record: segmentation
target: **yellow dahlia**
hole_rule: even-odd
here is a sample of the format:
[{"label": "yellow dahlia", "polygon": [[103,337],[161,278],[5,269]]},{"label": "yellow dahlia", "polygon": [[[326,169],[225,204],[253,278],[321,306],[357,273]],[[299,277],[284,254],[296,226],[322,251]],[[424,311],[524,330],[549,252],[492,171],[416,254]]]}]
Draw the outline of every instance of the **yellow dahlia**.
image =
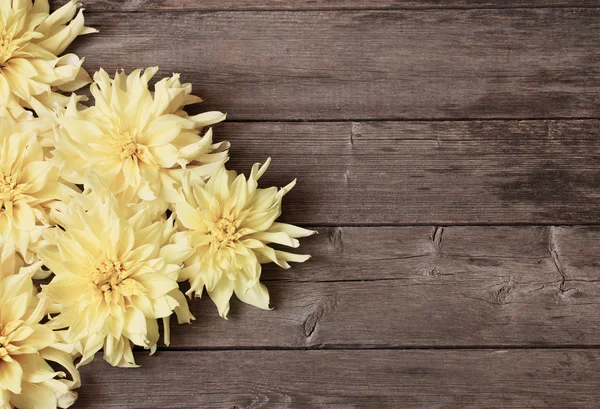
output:
[{"label": "yellow dahlia", "polygon": [[[10,409],[47,408],[52,409],[70,407],[75,401],[78,395],[72,390],[80,386],[79,374],[74,366],[69,347],[60,343],[55,333],[46,325],[39,324],[46,314],[47,301],[43,298],[38,298],[31,277],[37,266],[22,269],[18,274],[7,275],[0,280],[0,409]],[[50,366],[48,360],[59,365],[69,372],[70,380],[63,371],[57,371]]]},{"label": "yellow dahlia", "polygon": [[191,244],[196,252],[186,261],[180,279],[191,281],[190,292],[200,297],[205,286],[209,295],[218,308],[220,315],[226,318],[229,310],[229,301],[233,293],[243,302],[265,309],[269,309],[269,295],[265,286],[260,283],[261,263],[273,262],[284,268],[289,268],[288,262],[304,262],[311,256],[294,254],[270,248],[270,242],[295,248],[299,246],[297,238],[309,236],[316,232],[291,225],[274,222],[281,214],[282,197],[295,186],[295,181],[280,190],[275,187],[264,189],[257,188],[259,178],[264,174],[270,162],[270,158],[263,166],[254,165],[248,180],[242,175],[221,168],[205,183],[190,183],[185,179],[182,190],[185,200],[176,204],[176,218],[189,231]]},{"label": "yellow dahlia", "polygon": [[75,348],[82,356],[79,366],[90,362],[97,351],[104,347],[104,357],[112,366],[135,366],[131,344],[155,351],[159,337],[157,319],[163,319],[165,344],[169,344],[169,317],[175,312],[180,323],[189,323],[193,318],[189,311],[186,299],[179,289],[177,281],[183,262],[192,252],[185,237],[177,232],[172,218],[154,221],[144,209],[134,212],[129,208],[121,206],[114,198],[100,200],[91,207],[85,206],[86,200],[73,200],[63,214],[57,216],[59,228],[48,229],[43,234],[48,243],[37,251],[40,259],[55,275],[50,283],[41,292],[50,299],[55,307],[52,312],[58,314],[47,324],[54,329],[68,329],[64,336],[66,341],[75,343]]},{"label": "yellow dahlia", "polygon": [[59,181],[58,172],[46,159],[38,137],[36,126],[39,120],[25,121],[17,124],[7,117],[0,117],[0,240],[6,241],[8,246],[16,247],[27,261],[31,263],[30,244],[35,242],[40,236],[41,231],[50,224],[48,215],[49,209],[56,205],[58,200],[68,200],[70,189]]},{"label": "yellow dahlia", "polygon": [[118,72],[113,80],[102,70],[95,74],[91,89],[96,105],[84,110],[77,110],[74,100],[58,120],[59,126],[56,137],[55,162],[64,178],[72,183],[87,184],[91,175],[95,175],[107,189],[124,202],[131,202],[138,198],[148,201],[159,201],[166,204],[180,199],[177,191],[185,168],[197,179],[205,179],[217,168],[223,165],[227,159],[227,143],[212,144],[212,130],[201,136],[202,129],[224,119],[225,115],[219,112],[209,112],[190,117],[181,109],[186,105],[202,101],[191,94],[191,84],[181,84],[178,75],[160,80],[154,87],[154,93],[149,90],[148,83],[158,70],[155,66],[144,71],[136,70],[128,76]]},{"label": "yellow dahlia", "polygon": [[72,0],[50,15],[48,0],[3,0],[0,3],[0,105],[6,106],[15,118],[27,115],[23,107],[35,109],[40,116],[57,105],[64,106],[66,99],[56,91],[72,92],[91,82],[89,76],[81,67],[83,60],[71,53],[59,57],[78,35],[88,34],[97,31],[84,26],[84,19],[81,9],[78,13],[79,1]]}]

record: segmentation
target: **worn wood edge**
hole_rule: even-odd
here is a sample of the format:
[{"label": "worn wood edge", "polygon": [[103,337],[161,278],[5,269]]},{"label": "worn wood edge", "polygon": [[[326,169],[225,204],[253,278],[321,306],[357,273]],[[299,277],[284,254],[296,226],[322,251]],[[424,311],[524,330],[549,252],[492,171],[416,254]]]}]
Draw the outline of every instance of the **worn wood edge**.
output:
[{"label": "worn wood edge", "polygon": [[376,351],[231,351],[158,353],[154,357],[139,353],[136,359],[143,366],[139,369],[114,369],[99,358],[81,369],[83,384],[75,409],[114,408],[180,409],[196,407],[209,408],[304,408],[313,407],[342,408],[457,408],[539,408],[574,409],[596,408],[599,399],[600,379],[597,375],[600,350],[533,350],[455,351],[451,350],[415,351],[394,350]]}]

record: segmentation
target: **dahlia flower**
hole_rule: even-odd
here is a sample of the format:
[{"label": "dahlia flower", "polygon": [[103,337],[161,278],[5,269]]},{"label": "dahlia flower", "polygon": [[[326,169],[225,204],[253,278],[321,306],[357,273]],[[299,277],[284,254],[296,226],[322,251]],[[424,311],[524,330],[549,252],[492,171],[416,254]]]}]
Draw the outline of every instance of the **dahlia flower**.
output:
[{"label": "dahlia flower", "polygon": [[299,246],[297,238],[309,236],[316,232],[291,225],[274,222],[281,214],[282,197],[294,187],[295,181],[280,190],[275,187],[264,189],[257,188],[259,178],[264,174],[270,162],[270,158],[263,166],[254,165],[249,178],[221,168],[205,183],[191,183],[185,179],[182,190],[185,200],[176,204],[176,215],[180,223],[189,231],[191,244],[195,251],[187,261],[179,279],[191,281],[190,293],[200,297],[205,286],[210,297],[216,305],[221,316],[226,318],[229,310],[229,301],[233,293],[243,302],[265,309],[269,309],[269,295],[265,286],[260,283],[261,263],[273,262],[284,268],[289,268],[288,262],[304,262],[311,256],[294,254],[270,248],[270,242],[295,248]]},{"label": "dahlia flower", "polygon": [[155,67],[144,70],[136,70],[128,76],[118,72],[113,80],[102,70],[95,74],[91,90],[96,105],[79,111],[72,100],[64,115],[58,118],[59,128],[56,135],[54,158],[61,175],[71,183],[87,184],[91,174],[95,175],[107,189],[123,202],[130,202],[138,199],[161,202],[166,210],[166,203],[172,203],[180,198],[177,192],[184,170],[190,171],[195,179],[205,179],[217,168],[223,165],[227,159],[228,143],[213,144],[211,129],[201,137],[202,129],[226,118],[219,112],[209,112],[190,117],[182,110],[183,106],[202,101],[191,94],[191,84],[180,84],[178,75],[160,80],[151,92],[147,84],[159,69]]},{"label": "dahlia flower", "polygon": [[66,99],[56,91],[72,92],[91,82],[85,70],[81,68],[83,61],[73,54],[67,54],[59,57],[77,36],[97,31],[84,26],[84,19],[81,9],[78,13],[79,1],[72,0],[50,15],[48,0],[2,0],[0,4],[0,105],[7,107],[14,118],[21,118],[28,115],[24,108],[32,108],[42,115],[57,105],[64,106]]},{"label": "dahlia flower", "polygon": [[47,243],[38,250],[39,258],[55,275],[50,283],[42,288],[42,293],[52,301],[55,315],[48,324],[53,329],[66,329],[64,336],[66,342],[75,343],[75,348],[82,356],[79,366],[91,361],[97,351],[104,347],[104,359],[114,366],[135,366],[131,344],[155,351],[159,337],[157,319],[163,319],[165,344],[169,344],[169,317],[175,312],[180,323],[189,323],[193,318],[189,311],[186,299],[179,289],[177,281],[183,262],[192,252],[185,237],[177,232],[172,218],[154,221],[144,209],[134,212],[130,208],[122,206],[113,198],[99,200],[90,207],[87,200],[74,199],[62,214],[56,214],[59,227],[46,230],[43,235]]},{"label": "dahlia flower", "polygon": [[5,240],[7,246],[16,247],[27,262],[32,262],[30,247],[40,236],[41,230],[49,225],[48,211],[60,200],[68,200],[70,189],[59,181],[58,172],[46,159],[36,131],[36,125],[39,121],[35,120],[16,123],[7,117],[0,117],[0,240]]},{"label": "dahlia flower", "polygon": [[[37,266],[22,269],[17,275],[1,271],[0,281],[0,408],[5,409],[50,408],[67,408],[75,402],[77,394],[72,390],[80,386],[80,379],[67,346],[60,343],[55,333],[46,325],[39,324],[46,314],[47,301],[43,298],[38,298],[31,277]],[[57,371],[50,366],[48,361],[58,364],[70,373],[70,380],[63,371]]]}]

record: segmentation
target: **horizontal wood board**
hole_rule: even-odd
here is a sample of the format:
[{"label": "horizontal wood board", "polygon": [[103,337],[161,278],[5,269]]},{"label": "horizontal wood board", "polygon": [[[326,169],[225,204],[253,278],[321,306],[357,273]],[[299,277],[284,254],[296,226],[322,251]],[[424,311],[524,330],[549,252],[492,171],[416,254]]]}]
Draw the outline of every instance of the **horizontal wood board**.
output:
[{"label": "horizontal wood board", "polygon": [[[259,2],[251,0],[127,0],[120,1],[110,0],[83,0],[84,7],[90,12],[138,11],[157,10],[176,10],[181,11],[200,10],[291,10],[308,11],[312,10],[401,9],[444,8],[483,8],[560,7],[571,7],[575,6],[594,7],[600,5],[599,0],[516,0],[507,2],[502,0],[425,0],[421,1],[413,0],[263,0]],[[64,4],[66,0],[58,0],[54,3],[58,5]]]},{"label": "horizontal wood board", "polygon": [[320,235],[303,241],[301,250],[314,255],[310,261],[286,271],[267,265],[262,278],[271,292],[273,311],[258,310],[233,301],[228,321],[219,317],[209,298],[191,301],[192,311],[198,320],[191,325],[172,325],[172,347],[177,348],[341,348],[422,347],[511,347],[600,345],[599,327],[600,283],[597,272],[599,263],[596,250],[600,244],[600,227],[461,227],[363,228],[319,228]]},{"label": "horizontal wood board", "polygon": [[573,409],[595,409],[600,398],[600,380],[597,375],[600,356],[598,350],[549,350],[417,351],[384,350],[376,351],[231,351],[158,353],[155,357],[138,356],[143,369],[114,370],[98,359],[87,368],[82,380],[89,386],[81,391],[80,409],[110,408],[181,409],[199,408],[208,409],[260,408],[281,409],[329,408],[342,409],[405,408],[440,409],[542,409],[550,408]]},{"label": "horizontal wood board", "polygon": [[248,173],[253,162],[262,162],[270,155],[274,162],[261,181],[264,186],[275,185],[283,186],[296,177],[299,183],[285,199],[283,220],[294,223],[324,225],[388,224],[597,224],[600,211],[600,122],[596,120],[545,121],[423,121],[335,123],[226,123],[215,128],[215,138],[232,142],[230,167]]},{"label": "horizontal wood board", "polygon": [[325,120],[471,118],[535,118],[596,117],[600,98],[599,50],[600,30],[600,9],[596,8],[366,11],[248,12],[189,12],[89,13],[87,22],[101,31],[77,40],[71,50],[86,58],[86,66],[92,71],[101,67],[110,71],[160,65],[162,75],[180,72],[184,80],[194,84],[196,92],[206,100],[205,108],[224,110],[235,120]]}]

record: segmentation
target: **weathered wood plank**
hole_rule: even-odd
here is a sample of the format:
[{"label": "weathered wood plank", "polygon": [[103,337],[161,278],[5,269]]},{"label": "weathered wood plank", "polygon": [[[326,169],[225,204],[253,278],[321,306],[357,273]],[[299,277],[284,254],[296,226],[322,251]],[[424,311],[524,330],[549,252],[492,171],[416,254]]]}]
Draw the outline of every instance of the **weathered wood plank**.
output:
[{"label": "weathered wood plank", "polygon": [[476,350],[455,351],[441,350],[434,351],[385,350],[381,351],[229,351],[160,353],[154,357],[138,356],[143,369],[113,369],[99,359],[82,369],[84,386],[74,409],[116,408],[179,409],[202,408],[211,409],[304,408],[377,408],[472,409],[476,408],[527,409],[543,408],[574,409],[596,408],[600,397],[600,379],[597,375],[600,356],[599,350],[520,350],[498,351]]},{"label": "weathered wood plank", "polygon": [[267,267],[263,277],[271,293],[273,311],[262,311],[234,301],[228,321],[221,319],[209,299],[191,300],[192,311],[198,320],[191,325],[172,325],[172,346],[214,348],[247,347],[377,347],[534,346],[600,345],[600,317],[597,311],[600,304],[600,280],[593,281],[588,278],[593,268],[597,271],[598,257],[596,253],[578,248],[597,248],[600,243],[600,229],[574,227],[450,227],[441,229],[414,227],[410,228],[340,228],[322,229],[319,236],[304,240],[302,250],[314,255],[308,263],[296,265],[288,271]]},{"label": "weathered wood plank", "polygon": [[561,267],[566,278],[575,284],[600,283],[600,256],[598,250],[600,247],[600,228],[594,227],[572,227],[568,228],[558,228],[554,229],[555,235],[555,247],[557,255],[557,261]]},{"label": "weathered wood plank", "polygon": [[[92,12],[103,11],[115,11],[120,10],[129,11],[164,10],[334,10],[349,9],[353,10],[368,9],[409,9],[432,8],[473,8],[484,7],[491,8],[496,7],[503,8],[526,7],[554,7],[599,6],[600,2],[596,0],[578,0],[574,1],[562,0],[512,0],[508,2],[500,0],[427,0],[420,1],[410,0],[290,0],[201,0],[127,0],[123,1],[115,0],[84,0],[85,8]],[[55,2],[61,4],[66,1],[60,0]]]},{"label": "weathered wood plank", "polygon": [[197,92],[207,100],[206,108],[226,110],[232,119],[318,119],[497,118],[597,117],[600,100],[600,75],[597,68],[600,57],[600,8],[562,9],[472,10],[288,12],[225,12],[102,13],[88,16],[89,24],[101,30],[100,34],[81,38],[71,50],[87,58],[87,68],[128,69],[160,64],[163,74],[182,71],[184,80],[192,82]]},{"label": "weathered wood plank", "polygon": [[252,163],[273,156],[273,165],[263,178],[264,185],[274,184],[282,186],[299,176],[298,186],[286,197],[284,219],[291,222],[306,224],[338,224],[342,225],[366,223],[400,224],[529,223],[597,223],[600,212],[600,120],[573,121],[478,121],[331,123],[227,123],[216,128],[216,139],[228,139],[232,141],[230,166],[244,172],[249,171]]}]

